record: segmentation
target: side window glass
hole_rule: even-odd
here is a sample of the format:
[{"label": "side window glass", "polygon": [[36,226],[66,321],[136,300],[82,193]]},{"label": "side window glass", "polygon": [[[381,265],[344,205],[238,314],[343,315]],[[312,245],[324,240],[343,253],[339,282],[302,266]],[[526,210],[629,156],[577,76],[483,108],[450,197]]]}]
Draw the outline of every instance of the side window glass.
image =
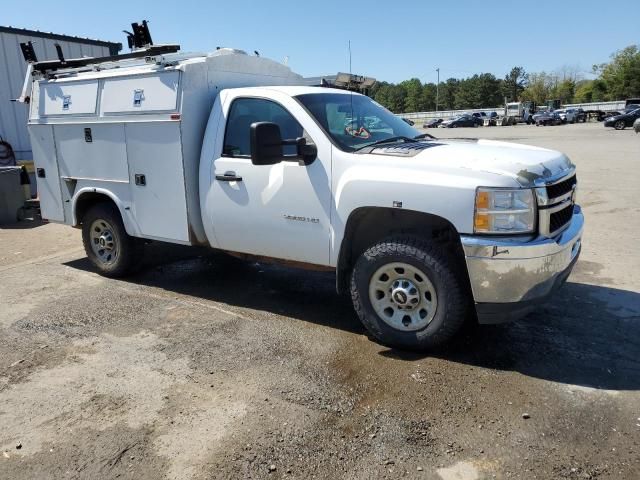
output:
[{"label": "side window glass", "polygon": [[[233,101],[228,116],[223,151],[223,155],[230,156],[250,156],[250,127],[252,123],[264,121],[276,123],[280,128],[283,140],[290,140],[305,136],[310,144],[311,140],[298,122],[283,106],[269,100],[254,98],[240,98]],[[296,145],[287,145],[282,148],[285,155],[296,155]]]}]

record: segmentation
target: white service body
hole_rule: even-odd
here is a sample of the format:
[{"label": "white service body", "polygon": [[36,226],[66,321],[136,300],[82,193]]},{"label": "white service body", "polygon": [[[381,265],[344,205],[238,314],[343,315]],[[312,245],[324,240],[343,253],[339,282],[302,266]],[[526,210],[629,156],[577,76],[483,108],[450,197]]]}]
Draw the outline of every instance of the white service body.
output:
[{"label": "white service body", "polygon": [[[175,54],[161,65],[136,62],[116,68],[70,75],[66,77],[38,81],[33,85],[30,105],[29,130],[33,145],[36,168],[45,170],[37,179],[43,217],[51,221],[77,226],[76,203],[86,192],[102,193],[109,196],[118,206],[128,233],[133,236],[184,244],[205,244],[207,240],[204,233],[198,193],[199,164],[204,132],[214,101],[222,89],[240,86],[280,84],[301,84],[303,79],[285,66],[267,59],[248,56],[229,49],[221,49],[207,56],[182,57]],[[135,185],[135,175],[145,175],[145,187]],[[91,129],[91,142],[86,142],[85,131]]]}]

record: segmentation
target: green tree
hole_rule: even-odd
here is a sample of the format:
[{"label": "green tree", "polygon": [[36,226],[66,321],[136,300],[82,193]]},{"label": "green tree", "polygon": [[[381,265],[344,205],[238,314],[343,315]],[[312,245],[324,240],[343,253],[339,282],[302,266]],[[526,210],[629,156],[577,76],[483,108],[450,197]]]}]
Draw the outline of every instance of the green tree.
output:
[{"label": "green tree", "polygon": [[538,73],[531,73],[527,75],[527,87],[521,92],[521,99],[525,101],[532,101],[538,104],[544,104],[550,96],[550,92],[553,86],[553,77],[545,72],[540,72]]},{"label": "green tree", "polygon": [[417,112],[425,110],[422,93],[423,93],[423,86],[419,79],[413,78],[402,82],[399,85],[406,91],[406,95],[404,99],[404,112]]},{"label": "green tree", "polygon": [[504,95],[508,98],[509,101],[517,101],[520,97],[521,93],[525,90],[527,83],[527,75],[523,67],[517,66],[511,69],[510,73],[506,75],[502,83]]},{"label": "green tree", "polygon": [[455,96],[455,109],[493,107],[499,103],[501,83],[496,77],[491,74],[484,73],[479,75],[475,75],[466,79],[460,81],[458,89]]},{"label": "green tree", "polygon": [[576,89],[576,85],[574,81],[570,79],[565,79],[558,83],[555,83],[554,87],[552,87],[549,93],[550,97],[554,99],[560,99],[561,104],[572,103]]},{"label": "green tree", "polygon": [[602,79],[597,79],[593,81],[592,97],[592,101],[596,102],[608,100],[607,85]]},{"label": "green tree", "polygon": [[406,93],[402,86],[383,82],[383,84],[377,88],[373,97],[375,101],[376,101],[394,113],[404,113],[404,109]]},{"label": "green tree", "polygon": [[611,62],[594,66],[594,71],[600,74],[599,79],[603,81],[606,87],[606,98],[609,100],[620,100],[631,97],[640,96],[640,51],[638,45],[631,45],[613,54]]},{"label": "green tree", "polygon": [[585,80],[577,83],[575,92],[574,97],[574,102],[579,103],[587,103],[593,101],[593,94],[594,80]]},{"label": "green tree", "polygon": [[436,108],[436,85],[433,83],[423,84],[422,93],[422,99],[423,109],[426,111],[434,111]]},{"label": "green tree", "polygon": [[455,96],[460,84],[460,80],[453,78],[449,78],[444,82],[440,84],[439,106],[440,110],[451,110],[455,108]]}]

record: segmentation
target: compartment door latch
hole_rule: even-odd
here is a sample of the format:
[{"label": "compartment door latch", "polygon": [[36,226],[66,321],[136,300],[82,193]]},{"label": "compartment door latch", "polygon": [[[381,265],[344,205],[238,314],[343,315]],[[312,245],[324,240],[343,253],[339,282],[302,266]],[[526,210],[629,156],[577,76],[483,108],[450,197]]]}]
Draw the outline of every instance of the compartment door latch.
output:
[{"label": "compartment door latch", "polygon": [[142,102],[145,98],[143,89],[136,89],[135,91],[134,89],[133,106],[136,107],[140,107]]}]

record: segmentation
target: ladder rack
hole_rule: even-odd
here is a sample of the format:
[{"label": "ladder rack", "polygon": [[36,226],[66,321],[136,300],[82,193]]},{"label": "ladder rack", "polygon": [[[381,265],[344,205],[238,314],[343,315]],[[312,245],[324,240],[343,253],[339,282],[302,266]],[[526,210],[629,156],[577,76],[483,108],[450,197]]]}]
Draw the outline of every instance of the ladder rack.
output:
[{"label": "ladder rack", "polygon": [[180,49],[180,45],[157,45],[125,54],[101,57],[89,57],[73,59],[41,61],[32,63],[33,71],[44,73],[56,71],[57,70],[78,68],[105,63],[116,62],[121,60],[136,59],[150,57],[178,52]]}]

